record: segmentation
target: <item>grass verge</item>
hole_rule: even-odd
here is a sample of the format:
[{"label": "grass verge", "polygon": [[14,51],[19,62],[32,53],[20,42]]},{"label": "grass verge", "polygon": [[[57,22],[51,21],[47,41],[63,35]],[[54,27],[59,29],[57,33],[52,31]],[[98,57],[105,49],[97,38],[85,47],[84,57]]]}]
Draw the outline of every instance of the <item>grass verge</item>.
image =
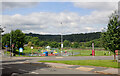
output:
[{"label": "grass verge", "polygon": [[106,67],[116,68],[120,68],[120,66],[118,66],[118,62],[114,62],[113,60],[61,60],[63,61],[59,60],[61,61],[38,61],[41,62],[45,62],[56,63],[60,63],[72,65],[82,65],[86,66],[84,65],[89,66],[93,66]]}]

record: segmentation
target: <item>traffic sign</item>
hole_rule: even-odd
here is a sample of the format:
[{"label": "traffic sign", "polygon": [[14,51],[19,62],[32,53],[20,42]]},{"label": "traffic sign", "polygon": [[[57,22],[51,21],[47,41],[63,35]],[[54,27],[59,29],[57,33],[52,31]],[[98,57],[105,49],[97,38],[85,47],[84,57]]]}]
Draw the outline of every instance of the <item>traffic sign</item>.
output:
[{"label": "traffic sign", "polygon": [[33,47],[30,48],[33,49]]},{"label": "traffic sign", "polygon": [[12,47],[14,47],[14,44],[12,44]]},{"label": "traffic sign", "polygon": [[8,47],[8,45],[5,45],[5,47]]},{"label": "traffic sign", "polygon": [[23,48],[19,48],[19,52],[23,52]]}]

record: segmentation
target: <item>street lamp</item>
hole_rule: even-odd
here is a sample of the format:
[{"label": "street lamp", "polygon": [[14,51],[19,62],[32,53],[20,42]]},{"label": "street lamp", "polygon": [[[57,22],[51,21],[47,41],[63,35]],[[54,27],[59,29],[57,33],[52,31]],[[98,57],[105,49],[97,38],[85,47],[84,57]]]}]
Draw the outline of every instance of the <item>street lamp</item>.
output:
[{"label": "street lamp", "polygon": [[63,51],[63,35],[61,33],[61,51]]},{"label": "street lamp", "polygon": [[[61,53],[62,55],[63,47],[63,36],[61,32]],[[62,26],[62,21],[61,24]]]},{"label": "street lamp", "polygon": [[10,37],[10,57],[13,56],[13,46],[15,45],[12,45],[12,26],[11,24],[11,28]]}]

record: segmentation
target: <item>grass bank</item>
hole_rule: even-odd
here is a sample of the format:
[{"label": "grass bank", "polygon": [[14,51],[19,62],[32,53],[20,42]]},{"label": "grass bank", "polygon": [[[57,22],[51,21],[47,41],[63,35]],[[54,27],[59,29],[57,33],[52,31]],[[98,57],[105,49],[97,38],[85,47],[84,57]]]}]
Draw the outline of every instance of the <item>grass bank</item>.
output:
[{"label": "grass bank", "polygon": [[56,63],[60,63],[72,65],[82,65],[86,66],[84,65],[89,66],[94,66],[105,67],[118,68],[120,68],[120,66],[118,67],[118,62],[114,62],[113,60],[61,60],[63,61],[59,60],[61,61],[38,61],[41,62],[45,62]]}]

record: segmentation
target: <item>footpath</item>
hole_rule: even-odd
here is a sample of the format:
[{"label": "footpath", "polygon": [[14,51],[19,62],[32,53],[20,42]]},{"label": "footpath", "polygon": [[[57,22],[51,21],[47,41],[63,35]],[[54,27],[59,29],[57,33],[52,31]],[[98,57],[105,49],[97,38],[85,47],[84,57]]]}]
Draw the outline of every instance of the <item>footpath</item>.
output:
[{"label": "footpath", "polygon": [[[120,69],[116,68],[110,68],[102,67],[88,66],[72,65],[70,65],[59,63],[49,63],[45,62],[44,64],[45,64],[51,67],[58,68],[72,69],[77,70],[85,71],[98,73],[103,74],[111,74],[120,75],[120,72],[119,74],[120,70]],[[37,62],[40,63],[44,63],[42,62]]]}]

